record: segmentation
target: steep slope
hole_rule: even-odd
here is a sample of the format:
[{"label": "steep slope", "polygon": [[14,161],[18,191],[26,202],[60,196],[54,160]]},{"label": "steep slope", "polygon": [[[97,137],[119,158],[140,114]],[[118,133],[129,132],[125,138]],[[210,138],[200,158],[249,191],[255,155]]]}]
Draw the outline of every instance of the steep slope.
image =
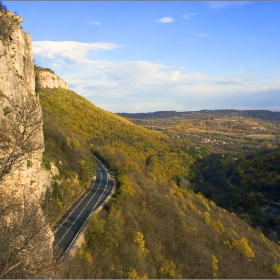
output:
[{"label": "steep slope", "polygon": [[256,158],[244,160],[238,163],[233,172],[233,175],[231,181],[235,187],[247,194],[246,198],[239,202],[242,210],[250,215],[250,221],[255,228],[257,226],[262,228],[265,234],[274,240],[279,240],[280,234],[280,197],[279,193],[280,187],[280,150],[279,148],[264,155],[254,157]]},{"label": "steep slope", "polygon": [[280,187],[280,150],[279,148],[275,150],[262,156],[256,157],[256,158],[240,162],[236,167],[234,171],[234,176],[233,180],[236,184],[236,185],[241,187],[246,191],[255,193],[260,192],[268,199],[273,200],[276,202],[280,202],[280,197],[279,193]]},{"label": "steep slope", "polygon": [[195,192],[200,192],[208,198],[216,202],[218,206],[222,207],[234,212],[252,226],[261,229],[266,236],[273,240],[279,241],[280,231],[280,222],[279,218],[280,210],[279,195],[280,177],[279,160],[280,152],[279,148],[272,151],[269,149],[262,149],[254,150],[246,154],[240,154],[237,158],[233,158],[231,154],[225,156],[214,153],[198,161],[191,167],[192,173],[192,177],[190,181]]},{"label": "steep slope", "polygon": [[25,34],[19,25],[24,20],[8,10],[0,2],[0,123],[0,233],[1,237],[0,244],[1,253],[0,262],[0,278],[21,278],[44,277],[47,268],[52,264],[52,247],[53,235],[46,222],[40,206],[40,200],[51,179],[51,175],[43,170],[41,165],[44,146],[42,126],[42,113],[38,98],[35,93],[35,80],[30,35]]},{"label": "steep slope", "polygon": [[54,177],[51,185],[47,190],[44,198],[43,205],[44,212],[52,225],[63,213],[89,186],[95,174],[95,161],[92,155],[91,147],[87,142],[61,122],[53,117],[51,113],[44,110],[43,114],[44,122],[43,131],[44,129],[45,149],[43,160],[43,165],[47,170],[51,170],[53,162],[57,166],[58,170]]},{"label": "steep slope", "polygon": [[66,269],[63,277],[78,278],[214,278],[275,278],[279,276],[280,261],[279,246],[265,238],[263,234],[252,228],[234,214],[220,208],[199,194],[194,194],[189,188],[188,174],[190,164],[210,152],[206,150],[197,150],[194,145],[185,139],[170,139],[164,135],[141,128],[116,115],[98,108],[82,97],[69,90],[59,88],[39,90],[44,118],[50,118],[52,122],[68,128],[75,136],[86,141],[95,153],[99,155],[114,172],[118,183],[118,190],[98,216],[93,215],[88,225],[85,244]]},{"label": "steep slope", "polygon": [[[188,171],[188,167],[192,159],[205,151],[193,152],[193,157],[189,155],[188,150],[193,148],[192,143],[186,140],[173,141],[171,146],[169,137],[149,131],[149,130],[139,127],[112,113],[99,109],[84,98],[71,91],[60,88],[56,90],[46,89],[40,92],[41,104],[46,115],[48,114],[87,142],[92,144],[92,148],[96,153],[100,153],[112,169],[117,169],[123,166],[136,165],[135,168],[147,168],[151,176],[156,176],[158,181],[168,181],[177,174],[186,175]],[[165,163],[165,167],[161,166],[162,170],[157,170],[159,162]],[[186,152],[181,151],[185,149]]]}]

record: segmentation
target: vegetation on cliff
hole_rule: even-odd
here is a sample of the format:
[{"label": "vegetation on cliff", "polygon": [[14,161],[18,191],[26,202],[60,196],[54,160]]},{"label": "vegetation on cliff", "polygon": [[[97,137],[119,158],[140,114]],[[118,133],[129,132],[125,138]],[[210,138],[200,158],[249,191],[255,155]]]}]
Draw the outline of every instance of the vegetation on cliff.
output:
[{"label": "vegetation on cliff", "polygon": [[1,1],[0,4],[0,14],[1,12],[0,21],[0,27],[1,25],[0,34],[0,38],[3,42],[7,39],[8,39],[12,31],[12,23],[8,17],[4,16],[8,11],[7,12],[7,8]]}]

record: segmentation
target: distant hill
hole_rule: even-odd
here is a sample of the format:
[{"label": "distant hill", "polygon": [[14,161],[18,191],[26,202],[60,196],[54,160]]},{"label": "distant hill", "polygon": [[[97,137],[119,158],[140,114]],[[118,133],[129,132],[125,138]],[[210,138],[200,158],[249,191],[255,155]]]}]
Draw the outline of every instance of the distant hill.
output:
[{"label": "distant hill", "polygon": [[203,119],[204,118],[212,118],[233,116],[238,117],[246,117],[257,118],[265,120],[280,120],[280,112],[274,112],[267,110],[203,110],[199,111],[188,111],[184,112],[168,111],[161,111],[150,113],[116,113],[120,116],[127,118],[147,119],[166,118],[178,116],[191,117],[198,116]]}]

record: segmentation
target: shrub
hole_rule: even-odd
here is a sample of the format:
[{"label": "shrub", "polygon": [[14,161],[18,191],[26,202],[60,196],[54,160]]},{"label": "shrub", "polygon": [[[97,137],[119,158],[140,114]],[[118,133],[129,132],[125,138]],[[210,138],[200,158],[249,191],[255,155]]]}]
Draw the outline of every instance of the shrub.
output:
[{"label": "shrub", "polygon": [[210,222],[210,214],[208,212],[204,212],[204,220],[206,224],[209,224]]},{"label": "shrub", "polygon": [[119,176],[118,175],[118,180],[121,186],[120,189],[120,193],[122,197],[128,198],[132,196],[135,192],[134,188],[132,187],[132,183],[130,181],[127,176],[123,175]]},{"label": "shrub", "polygon": [[43,159],[41,165],[45,170],[50,170],[50,161],[48,159],[44,158]]},{"label": "shrub", "polygon": [[0,27],[1,25],[0,32],[0,40],[2,40],[2,42],[5,40],[9,39],[11,37],[9,37],[12,32],[12,25],[13,23],[10,18],[5,15],[7,13],[7,9],[5,5],[2,4],[2,2],[0,2],[0,11],[2,14],[0,17]]},{"label": "shrub", "polygon": [[144,235],[140,232],[136,232],[136,234],[134,236],[133,240],[138,247],[141,254],[146,254],[144,253],[148,252],[148,249],[145,248],[145,244]]},{"label": "shrub", "polygon": [[3,4],[1,0],[0,3],[0,11],[7,11],[7,9],[6,5]]},{"label": "shrub", "polygon": [[145,273],[143,276],[138,275],[137,271],[134,269],[130,269],[127,276],[127,279],[148,279],[148,277]]},{"label": "shrub", "polygon": [[273,263],[275,264],[272,265],[272,269],[273,273],[275,273],[279,278],[280,274],[280,264]]},{"label": "shrub", "polygon": [[27,166],[28,168],[32,167],[32,162],[29,160],[27,160]]},{"label": "shrub", "polygon": [[212,275],[212,279],[217,279],[217,273],[216,273],[218,270],[218,262],[217,258],[213,255],[211,255],[211,261]]},{"label": "shrub", "polygon": [[173,261],[169,260],[164,260],[160,269],[159,270],[159,278],[164,279],[168,278],[171,279],[178,279],[182,278],[182,274],[181,276],[176,270],[176,266]]},{"label": "shrub", "polygon": [[221,222],[220,221],[219,219],[216,223],[217,229],[218,227],[219,232],[224,232],[225,231],[223,226]]},{"label": "shrub", "polygon": [[236,240],[235,239],[232,243],[233,248],[241,255],[248,258],[254,258],[254,253],[252,249],[248,243],[248,240],[244,237],[241,238]]},{"label": "shrub", "polygon": [[248,241],[245,237],[244,237],[234,240],[231,242],[227,240],[221,243],[229,248],[233,249],[242,256],[248,258],[254,258],[255,256],[253,251]]}]

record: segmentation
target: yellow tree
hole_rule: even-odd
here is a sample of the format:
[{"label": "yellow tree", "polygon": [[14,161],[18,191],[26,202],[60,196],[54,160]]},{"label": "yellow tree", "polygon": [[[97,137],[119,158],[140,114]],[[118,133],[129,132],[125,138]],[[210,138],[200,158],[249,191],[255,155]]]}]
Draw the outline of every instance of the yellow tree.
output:
[{"label": "yellow tree", "polygon": [[145,248],[145,244],[144,235],[140,232],[136,232],[136,234],[134,236],[133,241],[134,241],[136,245],[138,245],[139,250],[142,255],[148,252],[148,249]]},{"label": "yellow tree", "polygon": [[218,270],[218,262],[217,258],[213,255],[211,255],[211,261],[212,275],[212,279],[216,279],[217,277],[217,273],[216,273]]}]

